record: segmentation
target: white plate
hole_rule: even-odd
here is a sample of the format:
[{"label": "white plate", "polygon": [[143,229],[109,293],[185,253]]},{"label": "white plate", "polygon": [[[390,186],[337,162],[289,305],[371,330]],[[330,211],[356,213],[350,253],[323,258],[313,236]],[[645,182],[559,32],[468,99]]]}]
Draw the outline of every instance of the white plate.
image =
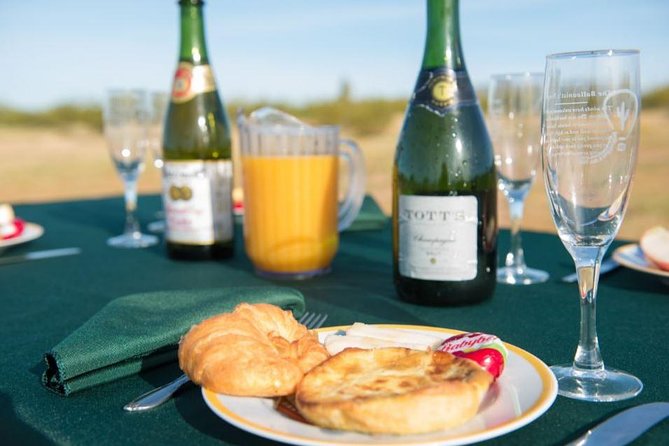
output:
[{"label": "white plate", "polygon": [[[557,382],[549,368],[539,359],[527,352],[510,344],[506,344],[509,351],[504,373],[490,389],[477,415],[465,424],[453,429],[428,434],[399,436],[385,435],[368,435],[359,433],[329,430],[291,419],[279,413],[274,407],[274,400],[267,398],[231,397],[202,389],[203,398],[212,411],[224,420],[241,429],[265,438],[298,445],[422,445],[456,445],[473,443],[493,438],[515,430],[535,420],[551,406],[557,396]],[[432,327],[404,325],[378,325],[411,331],[432,333],[446,338],[462,332],[454,330]],[[320,339],[333,332],[348,327],[333,327],[318,330]]]},{"label": "white plate", "polygon": [[44,232],[43,227],[37,224],[33,223],[25,222],[25,226],[23,232],[19,236],[4,240],[0,240],[0,250],[12,246],[28,242],[36,239],[42,236]]},{"label": "white plate", "polygon": [[619,247],[615,250],[612,257],[620,264],[628,268],[657,276],[669,278],[669,271],[665,271],[648,262],[638,244],[630,244]]}]

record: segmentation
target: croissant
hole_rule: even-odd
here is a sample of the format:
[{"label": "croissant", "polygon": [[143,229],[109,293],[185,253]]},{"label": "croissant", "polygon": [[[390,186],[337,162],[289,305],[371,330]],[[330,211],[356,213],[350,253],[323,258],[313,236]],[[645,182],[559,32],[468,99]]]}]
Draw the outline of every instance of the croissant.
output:
[{"label": "croissant", "polygon": [[232,313],[226,313],[212,317],[192,327],[180,342],[178,355],[180,367],[193,382],[217,393],[241,396],[272,397],[292,394],[305,373],[330,356],[319,341],[317,335],[295,320],[291,312],[269,304],[242,304],[236,307]]}]

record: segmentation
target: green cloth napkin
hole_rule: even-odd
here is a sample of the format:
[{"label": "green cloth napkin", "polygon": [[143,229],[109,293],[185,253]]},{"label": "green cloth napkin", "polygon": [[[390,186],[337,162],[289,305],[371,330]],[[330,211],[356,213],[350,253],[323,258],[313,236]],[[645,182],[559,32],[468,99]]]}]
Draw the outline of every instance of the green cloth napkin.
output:
[{"label": "green cloth napkin", "polygon": [[162,291],[129,295],[113,300],[66,338],[44,355],[47,367],[41,381],[49,390],[64,395],[127,376],[160,364],[176,360],[178,340],[191,326],[212,315],[233,310],[236,305],[242,302],[257,303],[270,303],[292,311],[297,318],[304,312],[305,304],[301,292],[291,288],[269,286],[265,287],[234,287],[218,289]]},{"label": "green cloth napkin", "polygon": [[383,212],[373,197],[367,195],[365,197],[359,213],[354,221],[346,231],[359,231],[383,229],[388,221],[388,217]]}]

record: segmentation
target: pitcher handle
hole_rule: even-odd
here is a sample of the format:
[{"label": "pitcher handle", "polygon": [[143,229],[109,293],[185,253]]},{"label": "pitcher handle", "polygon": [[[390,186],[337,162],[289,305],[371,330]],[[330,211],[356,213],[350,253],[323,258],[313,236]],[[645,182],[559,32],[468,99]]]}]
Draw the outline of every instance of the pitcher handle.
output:
[{"label": "pitcher handle", "polygon": [[338,210],[338,229],[340,232],[348,228],[353,222],[357,216],[362,205],[365,193],[365,183],[366,177],[362,152],[355,142],[351,140],[345,139],[340,141],[343,150],[340,149],[339,156],[347,162],[349,169],[349,182],[346,195]]}]

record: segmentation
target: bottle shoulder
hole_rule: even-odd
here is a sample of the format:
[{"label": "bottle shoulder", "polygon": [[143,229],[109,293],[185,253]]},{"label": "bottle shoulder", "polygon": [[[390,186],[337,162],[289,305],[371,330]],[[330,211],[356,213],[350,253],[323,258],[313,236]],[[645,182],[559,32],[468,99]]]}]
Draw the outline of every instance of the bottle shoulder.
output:
[{"label": "bottle shoulder", "polygon": [[476,153],[492,155],[492,145],[486,124],[478,104],[461,105],[453,107],[443,114],[437,113],[419,104],[410,103],[406,111],[398,142],[398,151],[408,149],[415,151],[428,151],[433,152],[454,151],[460,154]]},{"label": "bottle shoulder", "polygon": [[171,118],[174,113],[180,117],[187,115],[194,119],[208,114],[213,113],[221,120],[228,121],[227,114],[220,96],[217,89],[212,91],[198,94],[186,101],[179,101],[171,100],[167,112],[167,119]]},{"label": "bottle shoulder", "polygon": [[424,108],[410,104],[404,122],[397,145],[394,163],[394,171],[395,185],[400,193],[412,193],[441,194],[458,190],[464,193],[494,190],[496,179],[493,148],[480,109],[474,106],[456,107],[444,116],[440,116]]},{"label": "bottle shoulder", "polygon": [[181,103],[171,102],[168,108],[163,135],[163,147],[165,159],[225,159],[231,157],[231,133],[229,121],[227,114],[218,96],[215,92],[198,95],[189,101]]}]

